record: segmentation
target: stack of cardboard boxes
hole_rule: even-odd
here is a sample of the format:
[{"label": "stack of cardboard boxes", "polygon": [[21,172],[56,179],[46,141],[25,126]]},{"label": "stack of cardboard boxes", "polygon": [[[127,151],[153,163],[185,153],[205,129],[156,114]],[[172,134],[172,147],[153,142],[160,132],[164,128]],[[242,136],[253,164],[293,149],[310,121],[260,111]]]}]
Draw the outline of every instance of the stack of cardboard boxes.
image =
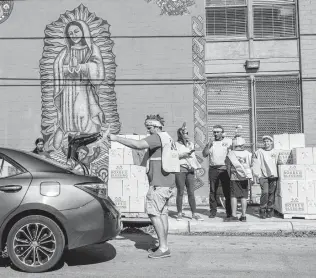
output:
[{"label": "stack of cardboard boxes", "polygon": [[274,147],[279,150],[278,164],[279,180],[276,194],[275,209],[284,215],[284,218],[299,217],[309,218],[307,216],[316,215],[316,152],[316,148],[309,147],[305,147],[305,138],[304,134],[282,134],[274,136]]},{"label": "stack of cardboard boxes", "polygon": [[[133,157],[133,150],[117,142],[111,142],[111,147],[109,150],[109,170],[108,191],[109,195],[121,212],[123,216],[131,217],[130,213],[138,215],[145,212],[145,197],[149,187],[146,171],[146,167],[135,165]],[[119,135],[122,137],[139,140],[145,137],[140,135]]]}]

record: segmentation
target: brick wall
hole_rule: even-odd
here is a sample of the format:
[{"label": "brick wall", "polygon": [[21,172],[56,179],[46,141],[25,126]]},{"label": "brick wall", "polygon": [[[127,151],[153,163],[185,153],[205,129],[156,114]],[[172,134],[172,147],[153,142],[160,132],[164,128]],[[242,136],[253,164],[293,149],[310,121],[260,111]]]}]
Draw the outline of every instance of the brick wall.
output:
[{"label": "brick wall", "polygon": [[302,76],[303,107],[304,131],[306,135],[306,142],[308,146],[316,145],[316,133],[315,129],[316,123],[316,114],[315,110],[316,100],[316,88],[315,90],[316,82],[316,2],[309,0],[300,0],[299,3],[300,28],[301,52]]},{"label": "brick wall", "polygon": [[[0,36],[14,38],[23,37],[28,39],[19,39],[3,40],[0,46],[0,76],[4,78],[30,78],[35,80],[29,81],[8,81],[0,80],[0,85],[23,85],[21,86],[0,86],[0,146],[6,146],[27,149],[33,148],[33,143],[36,137],[41,136],[40,128],[41,120],[41,90],[39,78],[39,61],[42,57],[44,29],[46,25],[56,20],[67,10],[72,10],[82,3],[98,16],[108,21],[111,26],[110,30],[114,43],[113,52],[116,56],[116,79],[192,79],[192,37],[174,37],[177,36],[191,36],[191,16],[203,14],[204,1],[197,0],[195,6],[189,7],[190,15],[176,16],[160,15],[161,10],[154,1],[148,3],[144,0],[91,0],[87,1],[67,0],[49,0],[43,1],[30,0],[26,1],[16,1],[10,18],[0,25]],[[121,133],[144,133],[144,117],[151,113],[158,113],[164,116],[166,121],[166,130],[175,135],[176,128],[186,121],[189,129],[193,135],[193,89],[192,84],[182,85],[152,85],[157,81],[148,81],[148,85],[123,85],[117,80],[115,89],[117,96],[118,111],[122,125]],[[154,36],[151,38],[140,38],[136,36]],[[125,82],[129,84],[141,82]],[[38,86],[25,86],[32,84]]]}]

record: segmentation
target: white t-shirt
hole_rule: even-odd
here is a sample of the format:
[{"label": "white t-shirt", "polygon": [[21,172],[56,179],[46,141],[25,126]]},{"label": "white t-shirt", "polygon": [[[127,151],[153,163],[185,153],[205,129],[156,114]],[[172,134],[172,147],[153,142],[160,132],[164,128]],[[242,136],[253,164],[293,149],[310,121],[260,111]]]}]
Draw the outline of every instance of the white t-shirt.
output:
[{"label": "white t-shirt", "polygon": [[225,160],[229,150],[231,149],[232,145],[232,139],[226,138],[222,139],[224,140],[218,141],[213,141],[213,144],[210,149],[209,159],[210,163],[210,166],[224,166],[225,164]]},{"label": "white t-shirt", "polygon": [[278,177],[277,164],[278,157],[279,153],[276,149],[273,149],[269,151],[267,151],[263,149],[258,149],[255,153],[257,158],[258,158],[261,168],[261,173],[263,177],[270,177],[272,174],[274,177]]}]

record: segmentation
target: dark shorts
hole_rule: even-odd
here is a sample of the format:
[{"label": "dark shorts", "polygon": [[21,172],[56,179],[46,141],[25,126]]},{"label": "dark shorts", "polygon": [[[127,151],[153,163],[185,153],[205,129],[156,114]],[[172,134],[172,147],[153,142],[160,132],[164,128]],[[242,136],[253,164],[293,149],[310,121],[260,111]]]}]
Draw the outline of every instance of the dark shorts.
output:
[{"label": "dark shorts", "polygon": [[231,197],[240,198],[248,198],[248,180],[239,181],[235,180],[231,180],[230,183]]}]

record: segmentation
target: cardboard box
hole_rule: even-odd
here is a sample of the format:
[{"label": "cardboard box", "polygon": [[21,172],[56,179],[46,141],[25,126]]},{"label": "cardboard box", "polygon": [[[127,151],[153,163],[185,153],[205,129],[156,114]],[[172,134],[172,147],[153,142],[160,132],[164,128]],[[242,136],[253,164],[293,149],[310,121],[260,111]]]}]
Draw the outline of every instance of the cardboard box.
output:
[{"label": "cardboard box", "polygon": [[302,165],[314,164],[313,163],[313,149],[311,148],[296,148],[292,150],[293,162],[293,164]]},{"label": "cardboard box", "polygon": [[290,134],[281,134],[277,135],[273,135],[274,144],[274,148],[280,150],[290,150],[289,135]]},{"label": "cardboard box", "polygon": [[130,197],[130,212],[145,212],[145,197]]},{"label": "cardboard box", "polygon": [[109,149],[109,165],[111,165],[116,164],[116,165],[120,164],[124,164],[124,157],[123,150],[125,149]]},{"label": "cardboard box", "polygon": [[310,214],[316,214],[316,198],[308,198],[306,199],[307,205],[307,213]]},{"label": "cardboard box", "polygon": [[290,149],[297,148],[304,148],[305,146],[305,134],[303,133],[297,133],[295,134],[290,134],[289,137]]},{"label": "cardboard box", "polygon": [[280,150],[279,152],[277,164],[280,165],[289,165],[293,164],[293,160],[292,151],[290,150]]},{"label": "cardboard box", "polygon": [[316,165],[305,165],[305,174],[306,180],[316,180]]},{"label": "cardboard box", "polygon": [[129,180],[131,176],[131,172],[130,167],[132,166],[128,165],[111,165],[110,163],[109,168],[109,180],[112,179],[122,179]]},{"label": "cardboard box", "polygon": [[112,196],[123,196],[123,180],[119,179],[117,180],[109,180],[108,183],[108,194],[112,199]]},{"label": "cardboard box", "polygon": [[139,181],[144,181],[144,182],[148,180],[147,178],[146,169],[145,167],[134,165],[132,165],[130,166],[131,170],[131,179],[135,179]]},{"label": "cardboard box", "polygon": [[316,181],[312,180],[307,180],[305,181],[298,181],[298,192],[297,196],[300,198],[315,198],[315,187]]},{"label": "cardboard box", "polygon": [[313,164],[316,164],[316,147],[313,147]]},{"label": "cardboard box", "polygon": [[118,197],[114,197],[110,198],[112,199],[116,206],[120,211],[121,212],[129,212],[130,202],[130,197],[116,196]]},{"label": "cardboard box", "polygon": [[286,180],[285,181],[301,180],[305,180],[305,166],[303,165],[279,165],[278,168],[279,177],[280,181]]},{"label": "cardboard box", "polygon": [[144,197],[146,196],[149,189],[149,185],[148,182],[144,181],[137,181],[137,196],[140,197]]},{"label": "cardboard box", "polygon": [[290,180],[292,181],[281,181],[277,184],[279,184],[279,196],[283,198],[285,200],[290,200],[294,198],[294,199],[298,197],[298,181],[294,180]]},{"label": "cardboard box", "polygon": [[121,194],[125,197],[138,197],[138,184],[137,180],[125,180],[121,183],[123,183],[123,194]]},{"label": "cardboard box", "polygon": [[134,164],[133,154],[133,150],[130,148],[124,148],[123,151],[123,164],[127,165],[131,165]]},{"label": "cardboard box", "polygon": [[289,200],[282,198],[282,208],[283,214],[298,214],[296,215],[302,214],[306,214],[307,212],[307,203],[305,198],[297,198]]},{"label": "cardboard box", "polygon": [[[117,142],[115,142],[111,141],[111,149],[120,149],[125,148],[125,146]],[[125,138],[125,135],[117,135],[124,138]]]}]

